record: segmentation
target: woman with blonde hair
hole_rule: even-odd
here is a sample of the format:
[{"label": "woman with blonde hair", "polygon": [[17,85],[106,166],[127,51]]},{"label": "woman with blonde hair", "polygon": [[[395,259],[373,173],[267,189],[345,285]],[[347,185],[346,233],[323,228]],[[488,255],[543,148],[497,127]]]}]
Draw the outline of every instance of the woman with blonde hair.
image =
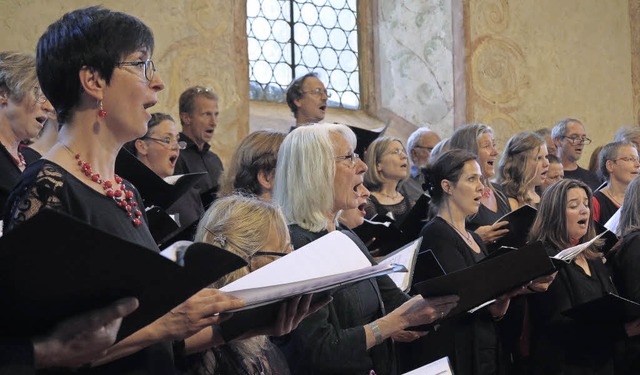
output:
[{"label": "woman with blonde hair", "polygon": [[[212,288],[220,288],[275,260],[291,251],[291,245],[286,224],[280,209],[272,204],[250,197],[236,194],[217,199],[206,212],[199,223],[195,238],[196,241],[210,243],[242,257],[247,261],[247,265],[229,274],[212,284]],[[233,341],[187,358],[188,364],[188,374],[252,374],[256,373],[275,374],[289,374],[288,366],[282,354],[267,336],[262,335]],[[186,340],[187,345],[198,339],[197,335]]]},{"label": "woman with blonde hair", "polygon": [[[580,254],[570,263],[559,269],[555,280],[545,293],[532,294],[528,299],[532,326],[531,345],[531,365],[534,374],[614,374],[614,351],[619,339],[639,334],[638,321],[625,324],[623,329],[623,324],[579,321],[562,316],[562,312],[616,291],[601,257],[593,245]],[[586,184],[578,180],[566,179],[551,185],[545,192],[540,203],[535,221],[529,234],[529,241],[542,241],[550,257],[567,248],[593,239],[596,234],[591,213],[592,206],[591,191]]]},{"label": "woman with blonde hair", "polygon": [[540,196],[535,192],[535,187],[541,185],[545,178],[548,171],[549,164],[547,158],[547,149],[545,141],[538,135],[529,131],[525,131],[512,136],[507,143],[503,154],[498,165],[497,183],[500,185],[503,192],[508,198],[511,209],[514,210],[526,204],[536,207],[540,200]]},{"label": "woman with blonde hair", "polygon": [[367,220],[376,215],[387,216],[398,222],[402,222],[405,216],[415,204],[409,197],[405,197],[398,189],[398,185],[409,177],[409,160],[405,149],[400,139],[394,137],[384,136],[373,141],[366,151],[365,162],[368,168],[364,175],[364,184],[371,194],[365,208]]},{"label": "woman with blonde hair", "polygon": [[236,150],[233,157],[229,168],[226,172],[223,181],[221,189],[221,195],[228,195],[235,191],[243,192],[255,195],[260,199],[267,201],[271,201],[271,196],[274,186],[277,157],[279,148],[286,135],[285,133],[279,132],[272,130],[259,130],[250,134],[244,138]]},{"label": "woman with blonde hair", "polygon": [[[326,373],[345,374],[364,374],[373,370],[379,374],[398,374],[391,337],[404,340],[413,340],[420,336],[416,333],[404,331],[408,327],[430,323],[445,316],[457,303],[457,297],[452,296],[424,299],[420,296],[412,298],[400,291],[387,275],[349,285],[333,295],[333,301],[305,320],[289,336],[287,341],[278,344],[286,355],[292,374]],[[341,229],[337,221],[340,211],[356,208],[362,196],[358,189],[367,167],[355,152],[356,142],[355,134],[344,124],[315,124],[317,125],[297,128],[288,134],[280,148],[276,170],[276,183],[273,199],[281,207],[288,222],[294,248],[299,248],[333,231]],[[351,232],[343,232],[353,240],[367,258],[371,258],[365,245]]]}]

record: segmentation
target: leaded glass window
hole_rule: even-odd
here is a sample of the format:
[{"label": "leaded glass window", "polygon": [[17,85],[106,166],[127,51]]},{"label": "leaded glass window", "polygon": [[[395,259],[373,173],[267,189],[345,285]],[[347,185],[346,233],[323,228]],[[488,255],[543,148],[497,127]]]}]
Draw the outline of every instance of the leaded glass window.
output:
[{"label": "leaded glass window", "polygon": [[332,95],[328,102],[328,106],[359,109],[359,80],[356,0],[247,0],[247,27],[250,82],[250,99],[284,102],[286,89],[292,80],[311,71],[316,72]]}]

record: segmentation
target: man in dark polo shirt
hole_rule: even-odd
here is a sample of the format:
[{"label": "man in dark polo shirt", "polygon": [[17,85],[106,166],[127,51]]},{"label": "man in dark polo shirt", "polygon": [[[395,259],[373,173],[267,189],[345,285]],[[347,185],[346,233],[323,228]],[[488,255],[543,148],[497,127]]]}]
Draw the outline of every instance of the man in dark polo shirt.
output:
[{"label": "man in dark polo shirt", "polygon": [[209,142],[212,138],[217,125],[219,112],[218,106],[219,98],[210,88],[199,86],[194,86],[183,92],[179,99],[180,120],[183,128],[179,138],[187,143],[186,149],[182,150],[176,163],[174,174],[180,174],[200,172],[207,172],[208,176],[204,177],[194,186],[201,196],[203,205],[205,209],[214,199],[219,186],[219,180],[224,168],[220,158],[210,148]]},{"label": "man in dark polo shirt", "polygon": [[569,178],[579,180],[587,184],[593,190],[597,189],[602,182],[595,173],[580,167],[577,163],[581,156],[584,150],[584,146],[591,143],[591,139],[587,138],[585,127],[579,120],[568,118],[560,121],[553,127],[551,136],[557,148],[559,157],[563,166],[565,179]]}]

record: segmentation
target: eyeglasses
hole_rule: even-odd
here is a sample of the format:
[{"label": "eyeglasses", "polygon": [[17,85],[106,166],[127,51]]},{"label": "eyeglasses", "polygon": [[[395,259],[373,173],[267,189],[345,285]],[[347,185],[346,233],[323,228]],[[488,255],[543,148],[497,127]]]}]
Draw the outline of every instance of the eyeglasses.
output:
[{"label": "eyeglasses", "polygon": [[427,152],[431,153],[434,147],[429,147],[425,146],[415,145],[414,148],[423,149],[427,150]]},{"label": "eyeglasses", "polygon": [[140,139],[146,139],[156,141],[170,146],[175,145],[177,145],[180,150],[185,150],[186,146],[187,145],[185,141],[178,141],[177,138],[170,137],[160,138],[156,138],[148,136],[145,136]]},{"label": "eyeglasses", "polygon": [[120,67],[123,66],[132,66],[137,67],[144,66],[144,76],[148,81],[152,81],[154,74],[156,71],[154,63],[151,59],[148,59],[144,61],[137,61],[131,62],[125,61],[116,63],[116,66]]},{"label": "eyeglasses", "polygon": [[252,266],[252,262],[255,256],[266,256],[281,257],[286,255],[289,253],[279,252],[272,252],[258,251],[249,256],[248,260],[247,265],[250,271],[253,271]]},{"label": "eyeglasses", "polygon": [[340,156],[335,157],[336,160],[349,160],[352,166],[356,164],[356,159],[359,159],[359,154],[355,153],[351,153],[351,154]]},{"label": "eyeglasses", "polygon": [[40,87],[36,86],[35,88],[34,86],[34,96],[37,104],[44,104],[47,100],[46,96],[43,93]]},{"label": "eyeglasses", "polygon": [[592,140],[586,137],[572,136],[570,137],[564,136],[561,137],[564,138],[568,140],[572,145],[580,144],[584,144],[587,145],[592,143]]},{"label": "eyeglasses", "polygon": [[302,91],[303,94],[310,94],[316,96],[320,96],[324,95],[328,98],[329,98],[333,95],[325,89],[319,88],[317,88],[312,90],[306,91]]},{"label": "eyeglasses", "polygon": [[638,157],[621,157],[613,160],[614,162],[619,160],[627,162],[631,161],[634,163],[638,163],[640,160]]},{"label": "eyeglasses", "polygon": [[400,155],[407,155],[407,152],[403,149],[393,149],[395,150],[388,151],[387,154]]}]

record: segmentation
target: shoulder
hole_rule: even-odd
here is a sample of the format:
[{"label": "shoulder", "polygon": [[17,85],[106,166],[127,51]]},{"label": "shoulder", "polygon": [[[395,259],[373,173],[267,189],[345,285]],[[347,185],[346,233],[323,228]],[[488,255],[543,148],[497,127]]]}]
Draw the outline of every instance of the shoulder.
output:
[{"label": "shoulder", "polygon": [[296,224],[288,225],[289,232],[291,239],[291,243],[295,250],[302,247],[311,242],[321,237],[324,234],[321,232],[312,232],[303,228]]}]

